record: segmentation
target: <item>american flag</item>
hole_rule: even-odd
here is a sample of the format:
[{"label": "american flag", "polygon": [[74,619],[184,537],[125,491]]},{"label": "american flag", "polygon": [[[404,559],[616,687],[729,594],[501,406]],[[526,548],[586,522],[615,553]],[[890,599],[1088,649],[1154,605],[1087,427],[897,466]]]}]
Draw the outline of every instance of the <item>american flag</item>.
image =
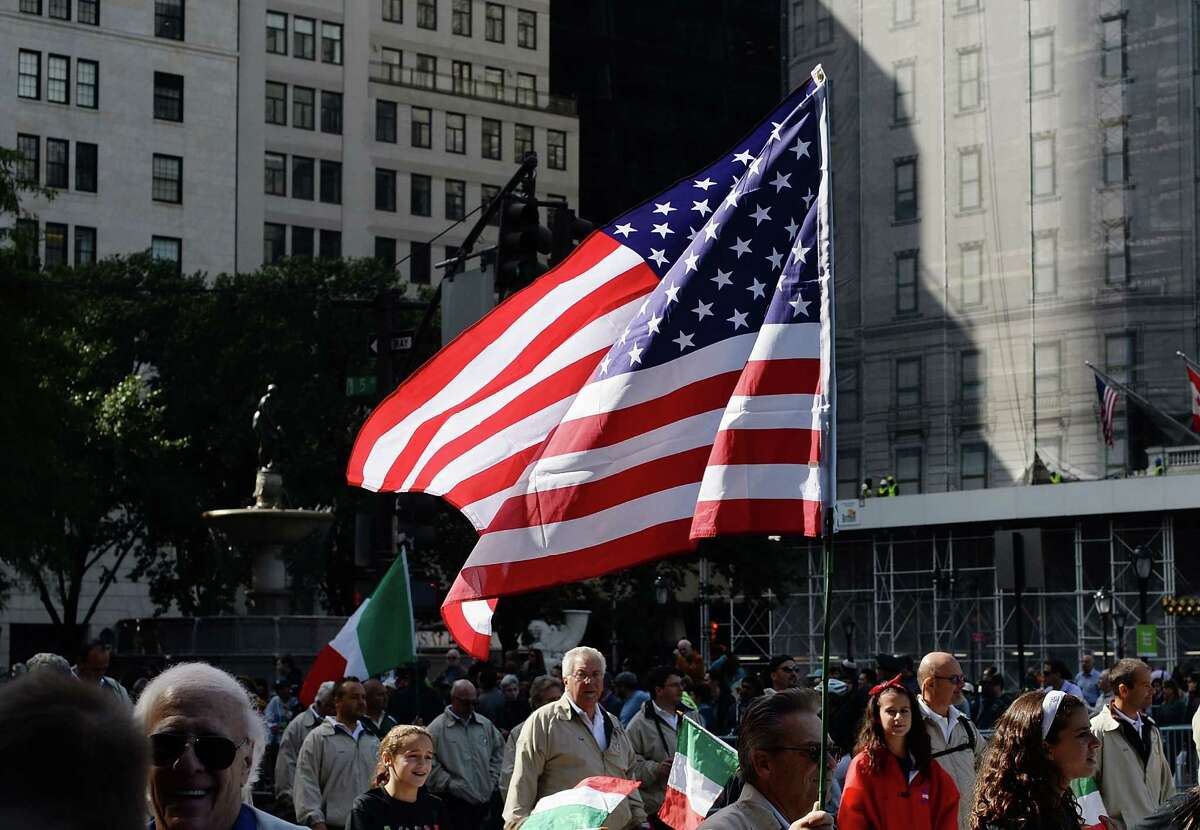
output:
[{"label": "american flag", "polygon": [[443,603],[442,616],[457,641],[473,655],[487,656],[496,598],[588,578],[695,548],[700,539],[728,533],[820,534],[822,510],[833,491],[832,255],[826,83],[821,68],[723,158],[595,232],[560,265],[500,305],[419,369],[373,412],[360,431],[347,469],[348,481],[371,490],[419,491],[442,496],[467,516],[481,536]]},{"label": "american flag", "polygon": [[1097,374],[1095,378],[1100,405],[1100,418],[1104,440],[1107,446],[1112,447],[1114,443],[1114,414],[1118,399],[1118,392]]}]

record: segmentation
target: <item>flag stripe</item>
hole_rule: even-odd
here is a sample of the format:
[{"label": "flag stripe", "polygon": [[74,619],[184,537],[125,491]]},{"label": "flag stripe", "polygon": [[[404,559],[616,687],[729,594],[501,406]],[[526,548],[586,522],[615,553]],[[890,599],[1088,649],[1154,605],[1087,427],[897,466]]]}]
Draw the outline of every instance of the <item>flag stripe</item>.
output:
[{"label": "flag stripe", "polygon": [[[703,763],[693,765],[699,758],[677,754],[670,770],[668,781],[668,791],[675,790],[684,794],[690,807],[698,814],[705,815],[720,794],[724,786],[724,781],[720,783],[706,775],[700,767],[707,766]],[[727,780],[726,765],[718,761],[714,766],[719,778],[723,776]]]},{"label": "flag stripe", "polygon": [[807,358],[790,358],[791,359],[750,360],[745,366],[734,394],[739,395],[769,395],[803,393],[808,394],[820,394],[821,364],[819,360]]},{"label": "flag stripe", "polygon": [[704,820],[705,816],[694,811],[688,801],[686,794],[678,790],[668,787],[665,792],[664,799],[659,811],[658,816],[665,825],[673,830],[695,830]]},{"label": "flag stripe", "polygon": [[793,499],[723,499],[719,501],[698,501],[691,533],[692,538],[710,538],[718,535],[717,512],[721,512],[720,531],[733,534],[754,532],[765,524],[776,528],[780,534],[816,535],[821,527],[821,502],[813,500],[797,501]]},{"label": "flag stripe", "polygon": [[563,804],[541,812],[534,812],[520,825],[528,830],[601,830],[610,811],[581,804]]},{"label": "flag stripe", "polygon": [[819,460],[820,432],[809,429],[737,429],[720,431],[713,446],[710,464],[715,465],[790,464],[816,464]]}]

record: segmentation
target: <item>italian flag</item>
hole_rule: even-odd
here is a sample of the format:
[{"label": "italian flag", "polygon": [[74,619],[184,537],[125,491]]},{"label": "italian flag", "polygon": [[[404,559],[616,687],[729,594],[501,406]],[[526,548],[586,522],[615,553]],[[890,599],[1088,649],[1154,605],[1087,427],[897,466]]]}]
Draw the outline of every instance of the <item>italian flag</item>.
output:
[{"label": "italian flag", "polygon": [[416,657],[415,628],[412,608],[406,552],[402,547],[401,552],[377,586],[373,594],[363,601],[332,641],[319,652],[302,685],[299,696],[304,705],[310,705],[321,683],[351,675],[362,680],[383,673],[401,664],[414,661]]},{"label": "italian flag", "polygon": [[681,718],[676,752],[669,776],[664,802],[657,817],[673,830],[692,830],[702,823],[710,808],[737,768],[737,756],[733,749],[704,728],[685,718]]},{"label": "italian flag", "polygon": [[1107,812],[1094,779],[1090,778],[1081,778],[1071,781],[1071,788],[1079,805],[1083,818],[1083,825],[1086,830],[1106,827],[1105,823],[1102,819],[1107,817]]},{"label": "italian flag", "polygon": [[631,792],[638,787],[638,781],[617,778],[596,776],[583,779],[575,787],[544,797],[537,802],[529,816],[521,826],[523,830],[601,830],[606,819]]}]

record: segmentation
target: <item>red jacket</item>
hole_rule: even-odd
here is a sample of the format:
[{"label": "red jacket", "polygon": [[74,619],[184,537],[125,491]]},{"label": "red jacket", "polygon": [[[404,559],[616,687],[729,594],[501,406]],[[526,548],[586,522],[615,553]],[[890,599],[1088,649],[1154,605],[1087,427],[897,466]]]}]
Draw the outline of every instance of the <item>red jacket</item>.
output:
[{"label": "red jacket", "polygon": [[889,752],[885,752],[883,767],[878,773],[870,771],[865,752],[854,757],[849,767],[837,817],[837,828],[843,830],[957,830],[959,794],[953,781],[935,761],[930,764],[931,776],[918,772],[908,785],[898,760]]}]

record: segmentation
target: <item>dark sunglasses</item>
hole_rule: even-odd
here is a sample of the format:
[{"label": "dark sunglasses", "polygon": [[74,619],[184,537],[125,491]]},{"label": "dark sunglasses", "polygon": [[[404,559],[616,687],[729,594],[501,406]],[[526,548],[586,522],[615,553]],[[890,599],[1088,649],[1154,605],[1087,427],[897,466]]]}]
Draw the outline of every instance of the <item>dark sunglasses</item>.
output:
[{"label": "dark sunglasses", "polygon": [[[811,742],[800,746],[776,746],[765,748],[769,751],[787,751],[802,752],[814,763],[819,763],[821,756],[821,745],[817,742]],[[831,745],[826,748],[826,756],[834,758],[838,757],[838,750]]]},{"label": "dark sunglasses", "polygon": [[235,759],[238,749],[249,742],[248,738],[238,744],[227,738],[215,735],[196,735],[178,732],[158,732],[150,736],[153,764],[158,767],[173,766],[190,744],[200,763],[209,771],[219,771],[229,768]]},{"label": "dark sunglasses", "polygon": [[956,674],[948,676],[940,676],[935,674],[934,677],[939,680],[947,681],[955,685],[962,685],[965,681],[965,676],[961,674]]}]

